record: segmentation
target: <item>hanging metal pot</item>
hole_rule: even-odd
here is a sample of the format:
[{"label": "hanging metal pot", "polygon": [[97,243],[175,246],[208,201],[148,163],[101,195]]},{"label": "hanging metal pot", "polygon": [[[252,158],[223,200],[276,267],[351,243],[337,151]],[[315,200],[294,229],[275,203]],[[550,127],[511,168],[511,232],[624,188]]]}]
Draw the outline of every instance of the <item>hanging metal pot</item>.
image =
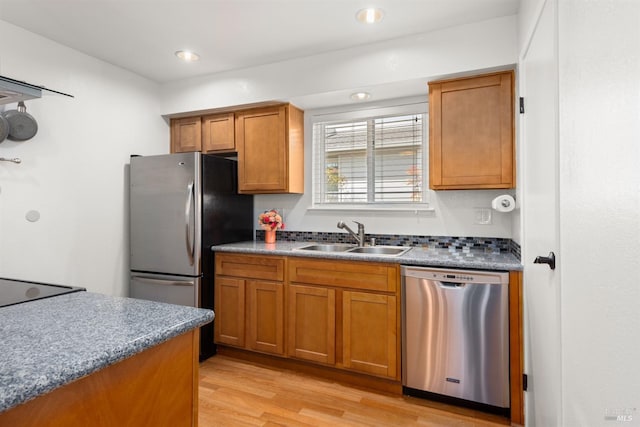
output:
[{"label": "hanging metal pot", "polygon": [[25,141],[31,139],[36,135],[38,128],[37,122],[31,115],[26,112],[26,106],[21,100],[18,104],[17,110],[11,110],[4,113],[5,118],[9,123],[9,132],[8,139],[14,141]]},{"label": "hanging metal pot", "polygon": [[9,134],[10,129],[10,125],[8,121],[4,116],[4,113],[0,113],[0,143],[4,141],[7,137]]}]

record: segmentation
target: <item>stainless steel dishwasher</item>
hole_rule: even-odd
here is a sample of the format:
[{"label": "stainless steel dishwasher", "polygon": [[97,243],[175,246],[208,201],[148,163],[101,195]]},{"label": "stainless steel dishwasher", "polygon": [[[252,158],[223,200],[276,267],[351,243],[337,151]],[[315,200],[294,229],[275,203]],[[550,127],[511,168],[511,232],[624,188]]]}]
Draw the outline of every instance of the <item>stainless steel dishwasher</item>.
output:
[{"label": "stainless steel dishwasher", "polygon": [[402,314],[403,318],[402,371],[403,390],[405,394],[447,400],[462,399],[471,405],[496,412],[507,411],[510,405],[509,378],[508,273],[427,268],[402,266]]}]

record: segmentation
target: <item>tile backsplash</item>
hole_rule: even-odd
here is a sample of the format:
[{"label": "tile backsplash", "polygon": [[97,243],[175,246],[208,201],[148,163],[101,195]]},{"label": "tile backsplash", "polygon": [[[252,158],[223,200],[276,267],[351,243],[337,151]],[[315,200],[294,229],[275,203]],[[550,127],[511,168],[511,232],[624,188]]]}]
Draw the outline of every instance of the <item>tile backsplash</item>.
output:
[{"label": "tile backsplash", "polygon": [[[423,246],[437,248],[480,250],[492,252],[501,252],[512,253],[520,259],[520,246],[511,239],[501,238],[469,237],[435,236],[402,235],[390,234],[376,234],[366,233],[366,242],[371,242],[371,238],[375,238],[376,245],[409,246]],[[277,239],[283,241],[342,243],[355,243],[353,237],[347,233],[341,232],[314,232],[279,230],[277,234]],[[264,231],[260,229],[256,231],[256,240],[264,240]]]}]

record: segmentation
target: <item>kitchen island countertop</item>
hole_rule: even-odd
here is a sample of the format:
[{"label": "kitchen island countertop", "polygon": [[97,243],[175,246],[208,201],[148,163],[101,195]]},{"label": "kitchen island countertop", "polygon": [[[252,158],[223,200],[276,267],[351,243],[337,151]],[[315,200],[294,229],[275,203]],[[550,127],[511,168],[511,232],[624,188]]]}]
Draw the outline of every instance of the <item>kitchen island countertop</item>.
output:
[{"label": "kitchen island countertop", "polygon": [[214,314],[209,310],[120,297],[114,297],[88,292],[78,292],[1,308],[0,309],[0,413],[157,345],[212,321]]},{"label": "kitchen island countertop", "polygon": [[295,242],[285,241],[269,244],[259,241],[248,241],[212,246],[212,250],[218,252],[307,257],[342,260],[386,262],[406,265],[471,269],[517,271],[521,271],[523,267],[519,259],[514,254],[502,252],[498,253],[472,249],[467,250],[425,247],[413,247],[407,252],[399,256],[385,256],[369,254],[356,254],[345,252],[323,252],[299,250],[299,248],[315,243],[313,242]]}]

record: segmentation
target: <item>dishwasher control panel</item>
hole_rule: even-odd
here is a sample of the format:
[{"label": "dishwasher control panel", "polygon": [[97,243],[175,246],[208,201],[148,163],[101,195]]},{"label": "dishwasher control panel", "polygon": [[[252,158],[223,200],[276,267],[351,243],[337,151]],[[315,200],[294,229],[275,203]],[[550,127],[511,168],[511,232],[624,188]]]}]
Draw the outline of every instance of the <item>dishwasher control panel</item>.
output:
[{"label": "dishwasher control panel", "polygon": [[485,271],[458,270],[444,269],[437,269],[418,267],[402,266],[402,275],[410,277],[415,277],[437,281],[444,282],[475,283],[492,284],[501,284],[508,283],[508,277],[505,282],[505,272]]}]

